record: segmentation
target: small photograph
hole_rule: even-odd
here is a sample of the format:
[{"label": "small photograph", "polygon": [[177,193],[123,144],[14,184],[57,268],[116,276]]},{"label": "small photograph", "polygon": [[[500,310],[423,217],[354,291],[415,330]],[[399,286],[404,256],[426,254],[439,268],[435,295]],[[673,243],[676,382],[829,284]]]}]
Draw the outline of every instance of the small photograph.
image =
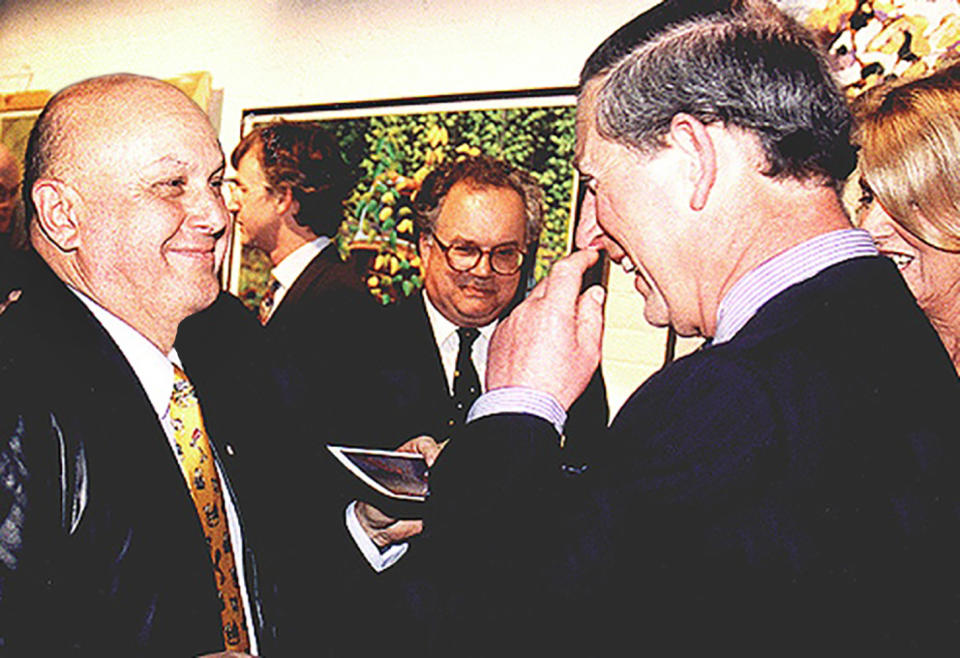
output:
[{"label": "small photograph", "polygon": [[428,477],[428,469],[422,455],[415,453],[333,446],[327,446],[336,458],[349,470],[366,484],[383,495],[396,499],[405,500],[425,501],[429,494]]}]

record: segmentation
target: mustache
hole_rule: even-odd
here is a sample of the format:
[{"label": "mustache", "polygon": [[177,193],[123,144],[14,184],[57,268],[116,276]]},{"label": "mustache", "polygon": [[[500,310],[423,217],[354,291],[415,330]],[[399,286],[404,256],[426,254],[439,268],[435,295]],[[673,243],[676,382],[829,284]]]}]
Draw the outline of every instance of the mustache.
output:
[{"label": "mustache", "polygon": [[456,278],[456,284],[461,287],[471,287],[479,290],[492,292],[496,290],[496,282],[491,278],[479,277],[466,273],[459,273]]}]

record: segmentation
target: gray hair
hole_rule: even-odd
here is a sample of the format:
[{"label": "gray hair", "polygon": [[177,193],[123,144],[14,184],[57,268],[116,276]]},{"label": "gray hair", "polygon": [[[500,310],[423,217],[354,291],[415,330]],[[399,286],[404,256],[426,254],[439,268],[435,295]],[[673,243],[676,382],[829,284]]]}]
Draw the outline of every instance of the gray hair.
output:
[{"label": "gray hair", "polygon": [[856,149],[850,143],[851,117],[844,98],[832,77],[827,60],[804,29],[784,15],[745,12],[741,14],[717,14],[683,23],[644,43],[613,67],[597,96],[597,128],[600,135],[646,153],[661,147],[675,115],[685,112],[706,124],[718,122],[748,131],[758,138],[766,160],[764,174],[774,178],[812,179],[837,189],[856,165]]}]

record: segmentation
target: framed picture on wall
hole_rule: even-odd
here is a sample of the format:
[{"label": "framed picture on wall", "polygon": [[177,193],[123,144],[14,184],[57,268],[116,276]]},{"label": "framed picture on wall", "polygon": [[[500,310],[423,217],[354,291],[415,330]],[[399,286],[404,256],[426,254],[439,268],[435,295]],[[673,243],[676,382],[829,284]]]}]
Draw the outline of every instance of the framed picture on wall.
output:
[{"label": "framed picture on wall", "polygon": [[0,95],[0,142],[22,163],[30,131],[44,105],[51,95],[50,91],[25,91]]},{"label": "framed picture on wall", "polygon": [[[262,124],[280,120],[290,122],[319,122],[335,136],[348,163],[358,178],[346,201],[336,244],[343,255],[350,253],[368,261],[367,287],[384,305],[415,292],[422,283],[414,242],[410,202],[428,172],[445,159],[482,152],[530,171],[543,187],[545,204],[544,227],[538,250],[527,277],[530,285],[546,273],[553,262],[570,250],[576,194],[575,174],[572,164],[575,141],[575,87],[563,87],[281,107],[252,108],[242,111],[241,137]],[[233,236],[227,286],[253,309],[258,303],[271,267],[264,254],[240,246],[239,236]]]}]

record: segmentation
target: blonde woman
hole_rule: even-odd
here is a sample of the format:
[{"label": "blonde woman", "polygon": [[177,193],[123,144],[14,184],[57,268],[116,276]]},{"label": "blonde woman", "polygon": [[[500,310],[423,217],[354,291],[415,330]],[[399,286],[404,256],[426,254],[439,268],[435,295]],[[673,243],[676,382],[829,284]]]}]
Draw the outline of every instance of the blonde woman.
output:
[{"label": "blonde woman", "polygon": [[871,233],[880,251],[895,262],[908,286],[936,330],[960,374],[960,67],[959,63],[924,78],[879,86],[867,92],[855,102],[854,111],[858,122],[857,135],[860,146],[860,183],[862,194],[857,216],[860,225]]}]

